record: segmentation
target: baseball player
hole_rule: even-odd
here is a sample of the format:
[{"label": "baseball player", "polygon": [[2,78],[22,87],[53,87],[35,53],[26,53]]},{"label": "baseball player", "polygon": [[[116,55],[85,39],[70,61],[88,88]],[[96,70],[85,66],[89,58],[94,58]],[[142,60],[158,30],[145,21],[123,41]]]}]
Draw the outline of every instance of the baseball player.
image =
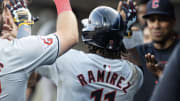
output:
[{"label": "baseball player", "polygon": [[[4,10],[2,15],[3,17],[3,22],[4,22],[2,27],[1,36],[2,38],[11,40],[15,38],[19,38],[17,39],[31,35],[31,25],[33,25],[35,21],[38,21],[38,18],[33,17],[26,5],[27,5],[27,2],[26,2],[22,0],[22,3],[19,4],[19,6],[15,7],[8,6],[13,2],[9,0],[4,0],[3,3],[5,5],[12,11],[10,12],[6,7],[5,10]],[[20,21],[22,22],[17,22]]]},{"label": "baseball player", "polygon": [[[32,36],[24,38],[18,39],[12,40],[14,41],[9,41],[6,39],[0,39],[0,72],[0,101],[25,101],[25,92],[28,79],[28,78],[31,73],[35,68],[46,64],[46,65],[51,64],[55,61],[57,57],[61,55],[70,48],[76,43],[78,42],[78,33],[77,22],[74,13],[72,12],[69,0],[56,0],[53,2],[55,2],[57,9],[58,13],[57,26],[57,31],[55,34],[51,34],[47,36]],[[11,1],[13,7],[17,7],[22,2],[19,0],[14,0],[16,1]],[[0,5],[1,14],[3,13],[6,8],[7,7],[3,7],[3,3],[2,0],[1,0]],[[16,18],[17,22],[18,22],[22,21],[17,19]],[[1,25],[2,23],[2,18],[0,23]]]},{"label": "baseball player", "polygon": [[[122,41],[123,35],[127,30],[130,26],[125,26],[132,22],[133,25],[132,20],[135,16],[134,8],[127,9],[129,16],[127,16],[129,20],[127,22],[128,24],[124,24],[124,22],[121,16],[115,9],[105,6],[101,6],[94,9],[90,14],[89,18],[82,20],[84,27],[82,30],[82,41],[86,43],[89,49],[89,53],[85,53],[81,51],[72,49],[56,60],[56,62],[52,65],[45,66],[38,68],[37,72],[49,78],[56,84],[57,88],[57,101],[133,101],[133,97],[138,89],[140,88],[143,81],[143,75],[141,69],[137,66],[128,61],[121,58],[122,54],[126,54],[126,50]],[[132,8],[134,6],[130,3]]]},{"label": "baseball player", "polygon": [[150,101],[179,101],[180,99],[179,92],[180,90],[179,86],[180,82],[179,78],[180,80],[179,68],[180,70],[179,66],[180,56],[179,51],[180,53],[180,43],[178,43],[172,54],[169,59],[168,64],[166,65],[162,75],[158,84],[154,90],[153,94]]},{"label": "baseball player", "polygon": [[133,49],[138,53],[132,55],[137,55],[135,56],[140,58],[135,60],[139,60],[142,67],[144,71],[144,82],[141,88],[137,94],[136,93],[135,101],[148,101],[152,94],[153,89],[156,85],[158,76],[155,74],[160,74],[164,67],[168,62],[168,60],[178,42],[179,42],[178,35],[174,30],[175,25],[176,21],[175,10],[173,4],[169,1],[171,0],[150,0],[147,4],[147,11],[145,15],[143,17],[147,22],[147,27],[149,30],[152,41],[152,42],[145,44],[137,46]]}]

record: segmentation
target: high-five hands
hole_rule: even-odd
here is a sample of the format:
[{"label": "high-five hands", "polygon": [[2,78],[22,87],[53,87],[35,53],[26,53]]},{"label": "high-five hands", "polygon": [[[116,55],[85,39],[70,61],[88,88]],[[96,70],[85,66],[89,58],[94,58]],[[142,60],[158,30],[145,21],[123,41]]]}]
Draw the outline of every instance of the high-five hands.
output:
[{"label": "high-five hands", "polygon": [[162,76],[162,70],[163,72],[164,64],[163,66],[160,62],[159,64],[155,58],[155,56],[150,53],[148,53],[145,55],[146,63],[146,67],[154,74],[156,74],[154,75],[158,78],[160,78],[161,74]]},{"label": "high-five hands", "polygon": [[128,0],[127,2],[121,1],[119,3],[117,9],[120,13],[123,18],[123,19],[125,23],[123,24],[125,24],[127,29],[124,35],[124,36],[129,37],[133,36],[132,35],[132,33],[131,28],[136,21],[136,10],[135,6],[132,1]]},{"label": "high-five hands", "polygon": [[15,22],[19,27],[24,24],[29,25],[35,24],[33,23],[38,20],[38,18],[32,17],[32,15],[26,5],[24,1],[25,0],[10,0],[10,4],[6,6],[10,9],[10,10],[14,19]]}]

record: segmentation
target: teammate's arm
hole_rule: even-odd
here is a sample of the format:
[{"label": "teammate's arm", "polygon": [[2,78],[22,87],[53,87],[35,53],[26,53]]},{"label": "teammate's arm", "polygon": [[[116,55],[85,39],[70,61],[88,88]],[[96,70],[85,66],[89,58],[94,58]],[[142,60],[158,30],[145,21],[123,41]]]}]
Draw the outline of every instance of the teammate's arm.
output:
[{"label": "teammate's arm", "polygon": [[[20,38],[25,37],[31,35],[31,25],[34,24],[34,21],[32,16],[29,10],[26,5],[24,0],[10,0],[10,2],[6,5],[9,9],[10,10],[13,17],[14,21],[18,27],[18,32],[16,38]],[[13,6],[10,6],[11,5]]]},{"label": "teammate's arm", "polygon": [[55,2],[58,13],[57,26],[57,31],[56,33],[58,37],[60,40],[60,50],[61,50],[59,54],[60,55],[62,54],[70,48],[75,44],[78,42],[78,27],[76,18],[73,12],[72,11],[69,0],[54,0],[54,2]]}]

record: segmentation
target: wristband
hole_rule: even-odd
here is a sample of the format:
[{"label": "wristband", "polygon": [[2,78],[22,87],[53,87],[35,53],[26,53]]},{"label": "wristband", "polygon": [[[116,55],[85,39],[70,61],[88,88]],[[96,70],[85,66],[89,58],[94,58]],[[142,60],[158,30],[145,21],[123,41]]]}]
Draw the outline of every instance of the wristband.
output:
[{"label": "wristband", "polygon": [[66,11],[71,11],[72,10],[71,7],[69,0],[54,0],[54,2],[55,2],[58,14],[58,15],[63,12]]}]

